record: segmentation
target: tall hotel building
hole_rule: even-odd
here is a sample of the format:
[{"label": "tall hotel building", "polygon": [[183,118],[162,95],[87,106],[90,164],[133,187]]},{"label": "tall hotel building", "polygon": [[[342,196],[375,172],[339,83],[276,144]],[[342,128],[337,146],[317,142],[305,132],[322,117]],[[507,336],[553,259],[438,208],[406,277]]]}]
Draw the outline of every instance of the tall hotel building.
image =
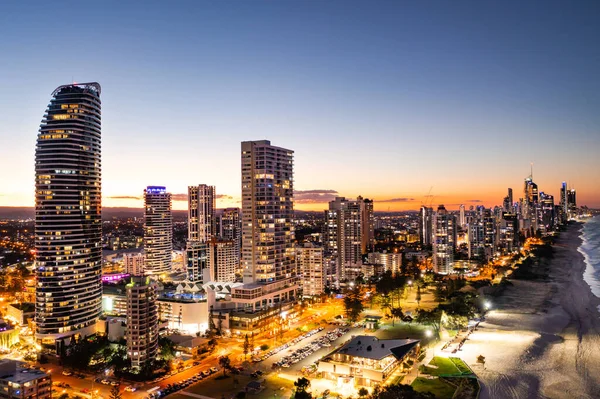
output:
[{"label": "tall hotel building", "polygon": [[36,293],[35,326],[36,341],[44,347],[62,353],[63,346],[68,344],[73,336],[83,336],[95,333],[95,323],[101,312],[102,287],[101,282],[101,232],[101,117],[100,86],[97,82],[59,86],[53,93],[39,130],[35,157],[36,189],[35,239],[36,259]]},{"label": "tall hotel building", "polygon": [[433,217],[433,265],[435,273],[448,274],[452,271],[454,260],[454,254],[456,242],[456,225],[454,215],[450,214],[443,205],[439,205],[437,211]]},{"label": "tall hotel building", "polygon": [[268,140],[258,141],[242,142],[242,258],[244,283],[268,284],[295,278],[293,210],[293,151],[271,145]]},{"label": "tall hotel building", "polygon": [[215,215],[216,202],[215,187],[202,184],[201,185],[188,187],[188,240],[193,241],[207,242],[216,235],[216,213]]},{"label": "tall hotel building", "polygon": [[208,243],[215,235],[216,231],[216,200],[215,187],[201,184],[199,186],[188,186],[188,239],[186,247],[186,269],[188,278],[191,282],[198,283],[209,282],[204,277],[209,268]]},{"label": "tall hotel building", "polygon": [[155,282],[151,281],[149,277],[141,277],[132,277],[130,283],[126,285],[127,307],[127,330],[126,335],[128,358],[130,359],[132,367],[141,367],[146,363],[155,359],[158,352],[158,316],[157,293],[157,286]]},{"label": "tall hotel building", "polygon": [[224,208],[218,220],[218,233],[221,238],[233,241],[235,248],[235,254],[236,270],[238,270],[240,266],[241,238],[241,217],[239,208]]},{"label": "tall hotel building", "polygon": [[171,194],[167,192],[165,187],[155,186],[149,186],[144,191],[145,217],[144,227],[145,273],[149,275],[158,275],[171,272],[172,268],[172,239],[173,231],[171,207]]}]

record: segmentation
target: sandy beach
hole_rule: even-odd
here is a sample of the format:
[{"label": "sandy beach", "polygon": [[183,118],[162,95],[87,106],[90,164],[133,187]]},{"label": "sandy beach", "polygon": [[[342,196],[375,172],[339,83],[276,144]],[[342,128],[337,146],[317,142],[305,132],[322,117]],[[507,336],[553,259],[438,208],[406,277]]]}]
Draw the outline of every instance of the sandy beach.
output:
[{"label": "sandy beach", "polygon": [[[486,319],[470,337],[459,354],[470,365],[480,378],[483,386],[480,398],[600,398],[600,314],[597,309],[600,299],[594,296],[582,276],[586,266],[582,255],[578,250],[581,241],[579,237],[582,224],[570,226],[556,242],[554,256],[550,263],[549,280],[511,280],[514,286],[509,286],[495,301],[493,310],[489,312]],[[479,354],[486,357],[485,367],[475,361]]]}]

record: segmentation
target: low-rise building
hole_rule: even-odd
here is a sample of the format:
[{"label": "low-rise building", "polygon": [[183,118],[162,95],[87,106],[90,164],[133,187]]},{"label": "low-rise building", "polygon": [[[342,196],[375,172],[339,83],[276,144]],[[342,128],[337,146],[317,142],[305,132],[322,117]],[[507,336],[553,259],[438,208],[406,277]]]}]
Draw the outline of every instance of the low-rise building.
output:
[{"label": "low-rise building", "polygon": [[8,359],[2,359],[0,362],[0,398],[13,399],[51,399],[52,387],[51,376],[42,371],[23,367],[24,363]]},{"label": "low-rise building", "polygon": [[420,340],[404,339],[381,340],[373,336],[361,335],[354,337],[342,346],[323,358],[318,364],[318,372],[322,373],[325,378],[336,381],[338,385],[347,384],[363,386],[373,386],[384,383],[391,374],[407,360],[416,358],[420,348]]}]

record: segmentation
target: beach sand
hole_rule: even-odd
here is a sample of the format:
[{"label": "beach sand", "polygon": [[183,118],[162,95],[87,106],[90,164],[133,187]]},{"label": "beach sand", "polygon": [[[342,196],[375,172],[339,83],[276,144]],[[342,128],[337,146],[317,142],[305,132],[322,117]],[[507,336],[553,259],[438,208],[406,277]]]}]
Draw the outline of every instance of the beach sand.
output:
[{"label": "beach sand", "polygon": [[[579,223],[562,233],[555,246],[555,253],[550,265],[549,279],[545,281],[510,280],[514,286],[509,286],[502,295],[495,299],[494,308],[467,341],[458,355],[468,363],[480,378],[483,386],[480,398],[600,398],[600,315],[597,309],[600,299],[594,296],[582,276],[586,266],[582,254],[577,250],[581,242]],[[486,357],[485,366],[476,363],[478,354]]]}]

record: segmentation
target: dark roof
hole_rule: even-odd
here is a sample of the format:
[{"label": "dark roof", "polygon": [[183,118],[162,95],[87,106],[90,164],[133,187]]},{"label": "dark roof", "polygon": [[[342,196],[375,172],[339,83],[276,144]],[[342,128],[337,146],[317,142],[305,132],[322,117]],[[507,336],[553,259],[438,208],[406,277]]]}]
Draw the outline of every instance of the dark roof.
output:
[{"label": "dark roof", "polygon": [[354,337],[337,351],[337,353],[345,354],[349,356],[367,358],[377,360],[383,359],[391,354],[400,359],[403,357],[420,342],[419,340],[407,339],[399,339],[379,340],[377,337],[364,335]]}]

